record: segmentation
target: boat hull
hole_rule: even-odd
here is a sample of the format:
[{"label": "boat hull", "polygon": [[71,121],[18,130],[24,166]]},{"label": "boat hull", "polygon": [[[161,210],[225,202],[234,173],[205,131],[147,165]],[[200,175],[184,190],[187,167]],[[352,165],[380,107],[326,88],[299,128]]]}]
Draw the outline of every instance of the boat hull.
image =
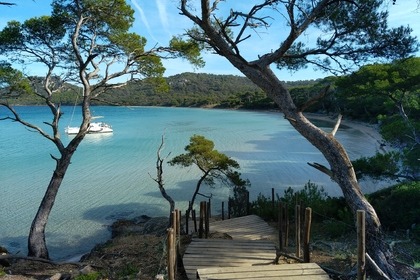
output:
[{"label": "boat hull", "polygon": [[[109,133],[113,133],[113,131],[112,127],[108,124],[101,122],[93,122],[95,123],[91,123],[88,130],[88,134],[96,134]],[[80,129],[79,127],[69,127],[65,128],[65,133],[70,135],[71,134],[78,134]]]}]

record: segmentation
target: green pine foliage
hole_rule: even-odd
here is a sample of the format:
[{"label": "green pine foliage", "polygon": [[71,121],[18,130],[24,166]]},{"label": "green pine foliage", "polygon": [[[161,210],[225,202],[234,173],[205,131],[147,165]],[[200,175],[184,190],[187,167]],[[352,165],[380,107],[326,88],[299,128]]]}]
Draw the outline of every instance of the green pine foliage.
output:
[{"label": "green pine foliage", "polygon": [[420,225],[420,183],[418,180],[417,182],[403,183],[395,186],[380,190],[367,196],[368,199],[376,211],[384,228],[389,230],[404,229],[408,229]]}]

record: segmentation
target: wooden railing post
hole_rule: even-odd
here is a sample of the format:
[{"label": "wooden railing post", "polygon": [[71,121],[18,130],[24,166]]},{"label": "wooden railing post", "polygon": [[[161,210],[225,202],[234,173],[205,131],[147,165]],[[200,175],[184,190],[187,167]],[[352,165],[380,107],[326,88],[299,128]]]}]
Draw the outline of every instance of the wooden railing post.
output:
[{"label": "wooden railing post", "polygon": [[304,261],[305,263],[309,263],[310,261],[310,245],[309,247],[310,242],[310,238],[311,220],[311,215],[312,211],[311,208],[307,207],[305,210],[305,215],[304,240],[303,249],[304,257]]},{"label": "wooden railing post", "polygon": [[250,215],[250,200],[249,191],[246,191],[246,202],[247,200],[246,207],[247,207],[246,210],[247,215]]},{"label": "wooden railing post", "polygon": [[231,217],[231,210],[232,204],[231,206],[232,202],[230,197],[228,200],[228,217],[226,218],[230,219]]},{"label": "wooden railing post", "polygon": [[205,238],[207,239],[209,235],[209,223],[210,213],[209,215],[210,209],[210,202],[204,202],[205,207],[204,214],[204,220],[205,226],[204,224],[205,234]]},{"label": "wooden railing post", "polygon": [[225,212],[224,207],[224,201],[222,201],[221,211],[222,211],[221,215],[223,221],[225,217],[224,214],[224,210]]},{"label": "wooden railing post", "polygon": [[274,189],[273,187],[271,191],[272,195],[271,193],[272,197],[272,207],[274,213],[275,210],[275,194]]},{"label": "wooden railing post", "polygon": [[177,251],[177,255],[180,251],[180,243],[181,227],[181,213],[179,209],[175,209],[176,217],[176,237]]},{"label": "wooden railing post", "polygon": [[177,219],[175,210],[171,212],[171,229],[172,227],[175,231],[176,234],[176,227]]},{"label": "wooden railing post", "polygon": [[282,251],[283,249],[283,208],[282,203],[280,200],[278,203],[278,228],[279,232],[278,232],[279,250]]},{"label": "wooden railing post", "polygon": [[207,207],[207,212],[208,218],[211,218],[211,200],[209,197]]},{"label": "wooden railing post", "polygon": [[204,216],[205,206],[205,202],[200,202],[200,210],[199,227],[199,238],[203,238],[204,228]]},{"label": "wooden railing post", "polygon": [[197,222],[196,215],[196,211],[194,208],[192,211],[192,217],[194,225],[194,231],[196,234],[197,230]]},{"label": "wooden railing post", "polygon": [[185,214],[186,229],[186,234],[189,235],[189,218],[188,209]]},{"label": "wooden railing post", "polygon": [[365,252],[366,254],[365,245],[365,211],[361,210],[358,210],[357,213],[357,267],[357,279],[360,280],[365,280],[366,278],[366,261]]},{"label": "wooden railing post", "polygon": [[174,229],[169,227],[167,235],[167,247],[168,255],[167,253],[168,271],[168,280],[175,280],[175,262],[176,252],[175,254]]},{"label": "wooden railing post", "polygon": [[301,233],[301,227],[300,229],[301,222],[301,218],[300,220],[301,214],[300,205],[298,204],[296,204],[295,209],[295,233],[296,251],[296,257],[299,258],[301,257],[301,237],[300,239]]},{"label": "wooden railing post", "polygon": [[288,247],[289,243],[289,223],[288,206],[286,202],[284,205],[284,224],[285,228],[284,233],[285,231],[284,240],[284,246],[287,247]]}]

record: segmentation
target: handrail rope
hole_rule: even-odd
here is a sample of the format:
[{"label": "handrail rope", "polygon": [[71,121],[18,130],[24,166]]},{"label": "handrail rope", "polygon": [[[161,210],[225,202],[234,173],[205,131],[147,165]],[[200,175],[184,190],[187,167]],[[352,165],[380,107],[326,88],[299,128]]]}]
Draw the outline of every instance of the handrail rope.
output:
[{"label": "handrail rope", "polygon": [[329,220],[332,220],[347,226],[347,227],[351,228],[355,228],[355,225],[351,225],[343,221],[338,220],[338,219],[326,216],[323,214],[317,212],[312,209],[312,213],[317,214],[319,216],[320,216]]}]

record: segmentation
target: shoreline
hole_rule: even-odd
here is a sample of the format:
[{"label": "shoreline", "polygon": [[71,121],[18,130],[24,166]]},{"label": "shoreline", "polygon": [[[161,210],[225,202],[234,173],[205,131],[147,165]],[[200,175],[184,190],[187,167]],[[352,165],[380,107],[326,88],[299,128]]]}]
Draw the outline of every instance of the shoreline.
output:
[{"label": "shoreline", "polygon": [[[338,134],[341,128],[343,130],[343,126],[360,131],[368,137],[376,141],[378,145],[378,150],[380,149],[385,152],[388,150],[384,148],[385,141],[379,131],[379,125],[370,124],[366,122],[357,121],[349,119],[345,119],[345,116],[341,121],[340,126],[337,132]],[[304,115],[310,120],[316,120],[328,122],[332,124],[335,124],[337,120],[328,115],[324,114],[316,113],[305,113]]]}]

